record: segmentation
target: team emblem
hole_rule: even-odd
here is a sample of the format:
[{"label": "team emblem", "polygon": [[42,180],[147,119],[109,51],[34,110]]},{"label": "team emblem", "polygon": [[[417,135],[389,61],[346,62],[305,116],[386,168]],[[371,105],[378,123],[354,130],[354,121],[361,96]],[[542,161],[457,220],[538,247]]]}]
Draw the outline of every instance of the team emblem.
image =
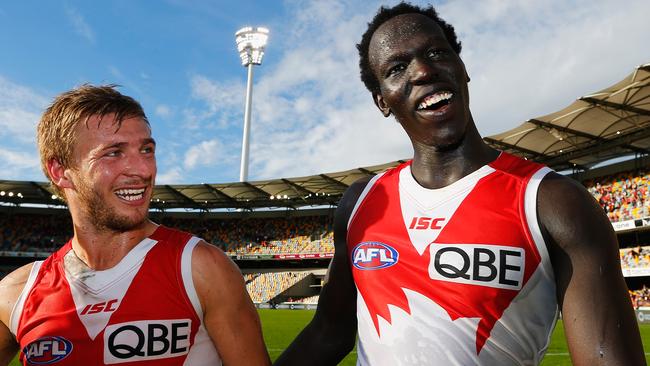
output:
[{"label": "team emblem", "polygon": [[379,242],[362,242],[353,249],[352,256],[353,265],[360,270],[373,270],[386,268],[394,265],[398,262],[399,254],[397,250],[386,244]]},{"label": "team emblem", "polygon": [[42,337],[28,344],[22,351],[29,365],[48,365],[60,361],[69,355],[72,351],[72,342],[60,336],[48,336],[46,337]]}]

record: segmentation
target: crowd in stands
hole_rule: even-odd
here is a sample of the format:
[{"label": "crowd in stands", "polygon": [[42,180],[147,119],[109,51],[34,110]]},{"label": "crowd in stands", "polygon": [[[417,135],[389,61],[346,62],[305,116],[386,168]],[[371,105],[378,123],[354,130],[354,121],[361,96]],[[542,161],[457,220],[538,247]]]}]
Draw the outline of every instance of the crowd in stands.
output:
[{"label": "crowd in stands", "polygon": [[[311,216],[231,219],[223,219],[195,217],[191,218],[165,217],[157,221],[168,226],[191,232],[221,248],[230,255],[251,254],[330,254],[334,252],[332,223],[332,217],[327,215],[315,215]],[[48,214],[25,214],[0,212],[0,251],[11,252],[52,252],[68,241],[72,235],[70,218],[66,213]],[[588,190],[600,203],[612,221],[650,217],[649,174],[646,170],[634,174],[629,172],[585,182]],[[621,260],[624,268],[629,268],[650,266],[649,248],[635,248],[621,253]]]},{"label": "crowd in stands", "polygon": [[[213,219],[182,219],[167,217],[162,219],[161,224],[190,232],[221,248],[229,254],[281,254],[334,253],[331,217],[320,215],[314,216],[283,218]],[[70,216],[62,215],[12,214],[0,213],[0,251],[37,252],[53,252],[68,241],[72,236]]]},{"label": "crowd in stands", "polygon": [[32,215],[14,214],[16,215],[2,213],[0,216],[0,251],[35,252],[53,252],[68,241],[72,236],[72,225],[69,216],[65,215]]},{"label": "crowd in stands", "polygon": [[260,273],[251,281],[246,283],[246,288],[254,303],[259,303],[268,302],[310,274],[305,271],[303,272],[280,272]]},{"label": "crowd in stands", "polygon": [[642,307],[650,307],[650,289],[644,285],[641,289],[635,290],[631,290],[629,291],[632,302],[633,307],[636,309]]},{"label": "crowd in stands", "polygon": [[331,217],[322,215],[287,218],[250,218],[239,220],[193,219],[163,218],[162,223],[167,226],[179,228],[191,232],[220,247],[228,254],[263,254],[334,253],[332,225]]},{"label": "crowd in stands", "polygon": [[289,298],[284,302],[291,303],[312,304],[314,304],[314,305],[318,303],[319,295],[314,295],[312,296],[296,298]]},{"label": "crowd in stands", "polygon": [[632,268],[650,268],[650,246],[645,246],[641,247],[620,249],[620,253],[621,265],[623,269]]},{"label": "crowd in stands", "polygon": [[650,182],[650,173],[647,171],[640,171],[636,173],[628,172],[622,173],[612,176],[601,178],[596,181],[586,181],[584,183],[588,190],[598,201],[605,211],[612,222],[643,218],[650,216],[650,199],[649,194]]}]

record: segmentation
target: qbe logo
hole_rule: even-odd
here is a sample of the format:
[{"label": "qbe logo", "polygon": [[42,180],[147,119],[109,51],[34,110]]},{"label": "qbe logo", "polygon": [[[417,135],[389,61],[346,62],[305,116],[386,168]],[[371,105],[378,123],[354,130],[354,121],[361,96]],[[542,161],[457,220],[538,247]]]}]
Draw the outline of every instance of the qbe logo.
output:
[{"label": "qbe logo", "polygon": [[517,290],[521,289],[524,276],[525,258],[525,252],[523,248],[504,246],[468,244],[431,244],[430,249],[431,262],[428,269],[430,278],[438,280],[484,286],[503,289]]},{"label": "qbe logo", "polygon": [[378,242],[362,242],[353,249],[352,255],[353,265],[360,270],[373,270],[385,268],[395,265],[399,259],[399,254],[397,250],[386,244]]},{"label": "qbe logo", "polygon": [[154,320],[138,321],[116,324],[106,327],[104,335],[104,364],[112,364],[169,358],[184,355],[189,352],[191,327],[191,319],[176,319],[174,320]]},{"label": "qbe logo", "polygon": [[60,361],[69,355],[72,351],[73,346],[71,342],[63,337],[59,336],[48,336],[46,337],[41,337],[25,346],[22,351],[25,356],[28,364],[35,365],[48,365]]}]

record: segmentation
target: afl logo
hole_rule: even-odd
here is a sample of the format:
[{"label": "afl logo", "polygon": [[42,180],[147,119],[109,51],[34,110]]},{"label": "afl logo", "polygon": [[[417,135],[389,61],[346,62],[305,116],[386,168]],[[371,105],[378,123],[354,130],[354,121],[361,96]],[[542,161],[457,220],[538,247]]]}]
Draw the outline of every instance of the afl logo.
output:
[{"label": "afl logo", "polygon": [[373,270],[386,268],[395,265],[398,261],[399,255],[398,251],[386,244],[378,242],[362,242],[355,247],[352,254],[353,264],[355,267],[361,270]]},{"label": "afl logo", "polygon": [[27,363],[31,365],[47,365],[55,363],[67,357],[71,352],[73,347],[70,341],[60,336],[46,336],[38,339],[30,343],[22,350],[28,362]]}]

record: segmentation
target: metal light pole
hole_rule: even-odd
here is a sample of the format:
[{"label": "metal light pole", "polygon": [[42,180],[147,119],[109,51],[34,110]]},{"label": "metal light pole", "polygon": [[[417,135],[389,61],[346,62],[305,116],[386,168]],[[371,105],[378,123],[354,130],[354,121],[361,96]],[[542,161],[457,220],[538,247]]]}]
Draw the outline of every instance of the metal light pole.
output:
[{"label": "metal light pole", "polygon": [[238,50],[243,67],[247,67],[247,82],[245,106],[244,123],[240,175],[240,182],[245,182],[248,178],[248,170],[249,140],[252,98],[253,72],[253,65],[261,65],[261,64],[268,38],[269,30],[262,27],[246,27],[237,31],[235,35]]}]

